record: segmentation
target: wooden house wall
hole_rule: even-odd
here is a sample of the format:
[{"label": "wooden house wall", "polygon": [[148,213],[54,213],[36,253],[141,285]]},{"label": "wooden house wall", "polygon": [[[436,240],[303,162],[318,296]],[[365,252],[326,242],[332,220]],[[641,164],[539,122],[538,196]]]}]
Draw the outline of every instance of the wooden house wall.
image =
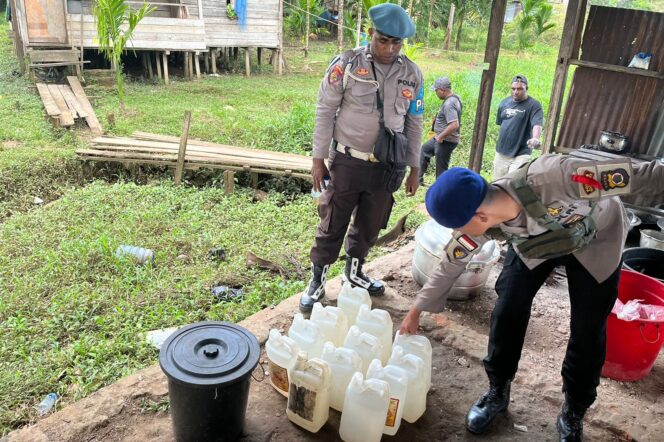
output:
[{"label": "wooden house wall", "polygon": [[[140,22],[135,31],[132,41],[128,43],[127,48],[149,50],[205,50],[205,25],[203,21],[197,18],[183,19],[155,17],[146,17]],[[83,18],[83,45],[87,48],[95,48],[99,45],[95,42],[96,34],[96,24],[93,16],[85,14]],[[75,46],[80,46],[81,24],[81,14],[68,14],[68,21],[72,40]]]},{"label": "wooden house wall", "polygon": [[241,30],[237,20],[231,20],[227,18],[226,7],[226,0],[202,0],[205,25],[206,43],[207,47],[262,47],[275,48],[279,46],[279,33],[281,29],[281,23],[279,15],[279,0],[247,0],[247,11],[246,30]]}]

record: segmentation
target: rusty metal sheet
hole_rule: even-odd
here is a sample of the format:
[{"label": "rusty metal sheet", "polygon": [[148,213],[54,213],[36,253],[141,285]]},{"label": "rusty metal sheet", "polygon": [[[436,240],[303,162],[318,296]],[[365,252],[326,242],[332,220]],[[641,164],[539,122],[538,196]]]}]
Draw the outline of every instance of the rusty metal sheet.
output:
[{"label": "rusty metal sheet", "polygon": [[63,0],[24,0],[27,22],[29,44],[66,44],[68,41],[65,8]]},{"label": "rusty metal sheet", "polygon": [[[607,71],[588,67],[578,67],[575,71],[556,145],[575,149],[584,144],[598,144],[601,130],[609,130],[624,133],[630,140],[629,153],[648,153],[662,102],[664,101],[664,80],[628,73]],[[654,53],[650,69],[664,73],[664,14],[633,10],[592,6],[583,37],[581,60],[627,66],[635,53],[645,51]]]}]

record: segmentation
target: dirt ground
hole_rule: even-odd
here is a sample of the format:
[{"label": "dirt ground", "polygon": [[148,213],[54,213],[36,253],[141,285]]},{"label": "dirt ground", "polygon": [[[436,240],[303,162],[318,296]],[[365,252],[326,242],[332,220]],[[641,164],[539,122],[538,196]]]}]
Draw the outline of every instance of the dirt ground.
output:
[{"label": "dirt ground", "polygon": [[[508,412],[499,417],[485,435],[475,436],[464,430],[464,417],[469,407],[486,389],[487,383],[481,360],[485,354],[489,319],[496,296],[493,286],[500,269],[498,264],[492,271],[484,291],[472,301],[450,303],[444,313],[422,316],[422,333],[429,337],[433,345],[432,388],[428,396],[426,414],[413,425],[403,422],[397,435],[382,439],[398,441],[445,441],[449,440],[490,441],[557,441],[555,421],[562,402],[560,369],[568,335],[569,305],[565,277],[555,276],[540,292],[536,298],[520,367],[512,389],[512,399]],[[173,437],[168,411],[163,411],[168,391],[166,380],[158,366],[152,366],[59,411],[28,428],[13,432],[5,439],[9,442],[28,441],[172,441]],[[585,423],[586,441],[662,441],[664,432],[664,357],[660,356],[650,375],[640,382],[624,383],[602,378],[598,400],[589,411]],[[317,434],[311,434],[291,423],[285,415],[286,399],[274,391],[266,379],[262,382],[252,381],[247,413],[245,441],[338,441],[340,414],[331,410],[328,422]],[[369,264],[367,270],[386,281],[389,289],[383,298],[374,300],[374,307],[387,309],[391,314],[397,328],[418,289],[410,274],[413,242],[404,247]],[[263,345],[270,328],[287,330],[300,297],[296,296],[285,301],[275,308],[262,311],[240,323],[255,334]],[[328,282],[329,303],[333,304],[341,282],[337,279]]]}]

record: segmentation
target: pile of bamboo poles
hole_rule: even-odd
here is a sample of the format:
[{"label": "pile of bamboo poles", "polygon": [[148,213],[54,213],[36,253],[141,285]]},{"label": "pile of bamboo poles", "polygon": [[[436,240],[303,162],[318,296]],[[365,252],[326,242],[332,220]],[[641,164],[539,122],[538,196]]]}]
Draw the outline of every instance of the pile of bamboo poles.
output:
[{"label": "pile of bamboo poles", "polygon": [[[184,161],[184,169],[213,168],[234,171],[244,171],[254,173],[296,177],[309,179],[312,162],[311,158],[301,155],[238,147],[195,140],[187,140]],[[134,132],[131,137],[121,137],[101,136],[94,139],[90,148],[77,150],[78,157],[83,160],[171,166],[175,167],[178,159],[179,145],[181,140],[177,137],[159,135],[142,132]]]}]

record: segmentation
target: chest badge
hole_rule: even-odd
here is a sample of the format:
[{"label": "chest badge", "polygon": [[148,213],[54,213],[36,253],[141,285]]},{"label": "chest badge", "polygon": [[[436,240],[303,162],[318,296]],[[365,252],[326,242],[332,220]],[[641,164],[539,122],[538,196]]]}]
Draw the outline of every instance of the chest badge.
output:
[{"label": "chest badge", "polygon": [[355,72],[356,75],[361,76],[367,76],[369,73],[368,69],[364,68],[358,68]]},{"label": "chest badge", "polygon": [[402,96],[407,99],[410,100],[414,99],[413,98],[413,92],[409,89],[403,89],[402,92]]}]

